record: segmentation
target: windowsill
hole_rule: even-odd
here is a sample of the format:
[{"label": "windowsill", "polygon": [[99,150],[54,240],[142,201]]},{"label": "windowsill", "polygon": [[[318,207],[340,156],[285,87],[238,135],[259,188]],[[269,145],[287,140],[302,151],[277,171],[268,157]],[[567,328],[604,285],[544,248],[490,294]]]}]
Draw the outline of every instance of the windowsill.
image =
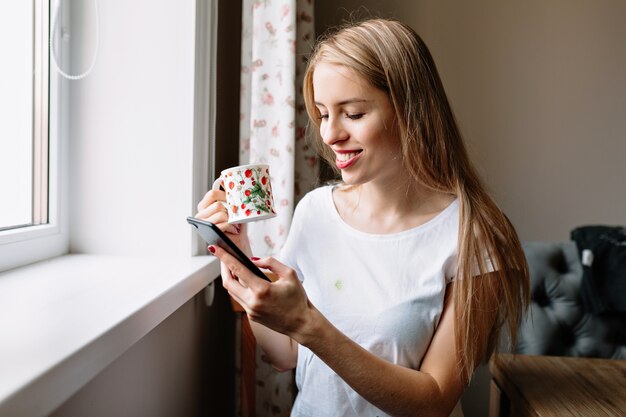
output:
[{"label": "windowsill", "polygon": [[66,255],[61,257],[5,272],[0,275],[0,385],[0,415],[12,415],[45,416],[54,410],[96,375],[172,313],[219,276],[219,262],[210,256],[170,259],[151,257],[134,257],[87,255]]}]

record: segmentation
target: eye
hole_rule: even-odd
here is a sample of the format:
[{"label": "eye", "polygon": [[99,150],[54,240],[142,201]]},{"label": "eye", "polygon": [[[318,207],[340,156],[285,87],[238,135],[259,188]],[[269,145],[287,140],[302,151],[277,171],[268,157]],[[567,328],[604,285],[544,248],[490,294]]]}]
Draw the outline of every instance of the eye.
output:
[{"label": "eye", "polygon": [[318,116],[318,120],[324,120],[328,119],[328,114],[321,114]]},{"label": "eye", "polygon": [[350,114],[346,113],[346,117],[352,120],[356,120],[361,119],[364,115],[364,113],[360,113]]}]

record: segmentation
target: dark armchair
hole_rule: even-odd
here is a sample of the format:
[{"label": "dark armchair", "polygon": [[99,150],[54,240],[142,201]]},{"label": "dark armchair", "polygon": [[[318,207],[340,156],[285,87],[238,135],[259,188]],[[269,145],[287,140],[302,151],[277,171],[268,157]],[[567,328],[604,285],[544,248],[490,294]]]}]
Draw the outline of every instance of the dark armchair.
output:
[{"label": "dark armchair", "polygon": [[533,242],[523,244],[529,265],[531,278],[531,294],[532,300],[528,316],[522,323],[518,339],[517,352],[525,354],[588,357],[626,359],[626,321],[623,315],[611,314],[591,314],[585,309],[582,301],[581,288],[583,277],[583,270],[576,244],[574,241],[558,243]]}]

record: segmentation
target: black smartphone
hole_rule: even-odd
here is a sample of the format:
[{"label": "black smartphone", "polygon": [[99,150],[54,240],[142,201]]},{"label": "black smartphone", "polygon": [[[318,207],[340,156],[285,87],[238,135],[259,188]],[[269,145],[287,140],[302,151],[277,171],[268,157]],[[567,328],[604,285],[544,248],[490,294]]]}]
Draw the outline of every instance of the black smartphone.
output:
[{"label": "black smartphone", "polygon": [[236,246],[233,241],[213,223],[192,217],[187,217],[187,222],[192,225],[198,234],[210,245],[218,245],[240,261],[243,265],[256,275],[261,278],[271,282],[269,278]]}]

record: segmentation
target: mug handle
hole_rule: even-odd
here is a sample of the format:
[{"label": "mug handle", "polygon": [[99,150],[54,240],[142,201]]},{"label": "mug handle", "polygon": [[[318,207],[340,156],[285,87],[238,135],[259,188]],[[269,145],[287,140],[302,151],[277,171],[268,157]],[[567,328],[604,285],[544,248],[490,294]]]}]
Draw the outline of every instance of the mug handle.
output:
[{"label": "mug handle", "polygon": [[212,188],[214,190],[219,190],[222,185],[223,179],[222,177],[218,177],[213,183]]},{"label": "mug handle", "polygon": [[[221,184],[222,186],[223,179],[222,177],[218,177],[213,183],[212,188],[214,190],[220,190]],[[219,201],[219,202],[227,211],[228,213],[228,205],[227,203],[223,201]]]}]

